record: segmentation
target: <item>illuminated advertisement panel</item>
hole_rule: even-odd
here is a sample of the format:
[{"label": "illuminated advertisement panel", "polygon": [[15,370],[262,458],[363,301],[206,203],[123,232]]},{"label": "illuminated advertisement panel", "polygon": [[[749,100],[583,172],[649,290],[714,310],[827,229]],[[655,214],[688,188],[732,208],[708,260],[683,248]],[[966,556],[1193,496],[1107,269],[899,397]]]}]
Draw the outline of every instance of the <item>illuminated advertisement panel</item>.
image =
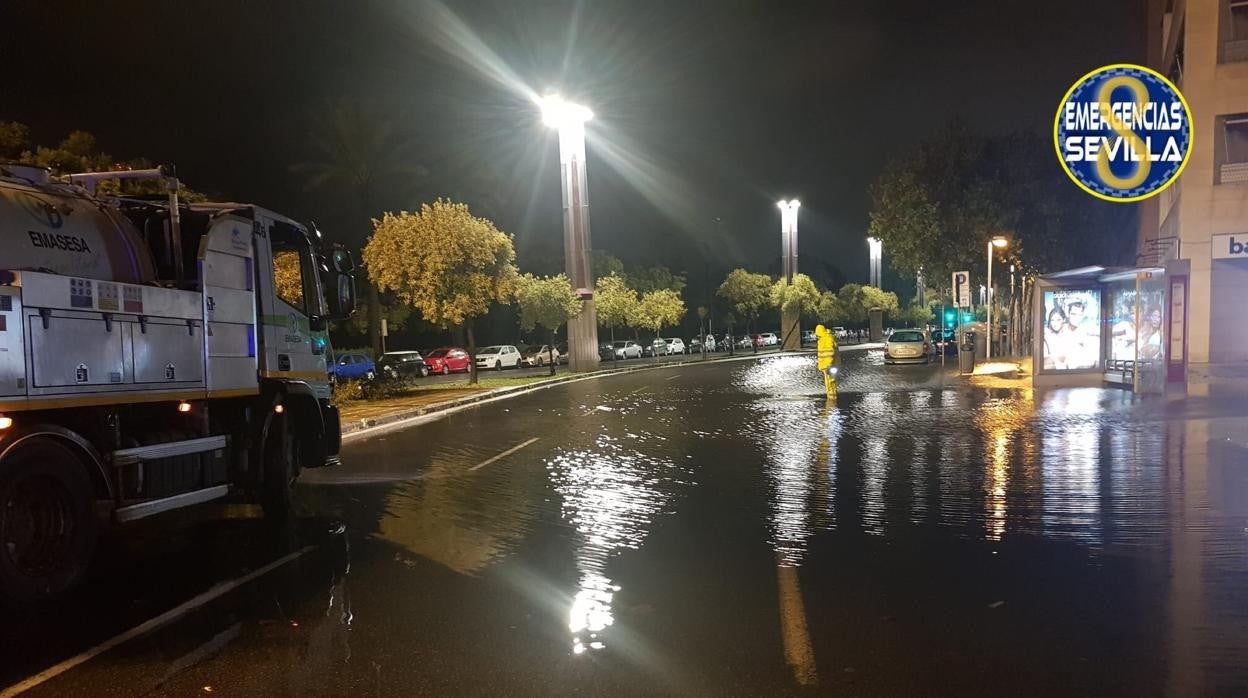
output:
[{"label": "illuminated advertisement panel", "polygon": [[1099,290],[1081,289],[1056,289],[1044,291],[1042,369],[1048,371],[1083,370],[1097,369],[1100,364],[1101,334],[1101,294]]}]

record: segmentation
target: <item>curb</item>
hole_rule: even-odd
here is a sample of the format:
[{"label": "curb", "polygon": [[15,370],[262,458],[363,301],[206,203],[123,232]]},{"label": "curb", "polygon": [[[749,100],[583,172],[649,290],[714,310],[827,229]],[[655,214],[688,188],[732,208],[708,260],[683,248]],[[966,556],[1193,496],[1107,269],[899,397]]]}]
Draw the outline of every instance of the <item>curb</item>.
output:
[{"label": "curb", "polygon": [[749,360],[773,356],[799,355],[806,352],[778,351],[769,353],[719,357],[712,359],[692,359],[596,371],[585,374],[566,375],[521,386],[497,388],[480,393],[373,418],[368,418],[344,424],[341,430],[343,437],[355,437],[386,427],[390,427],[440,413],[456,410],[481,403],[510,398],[562,384],[641,371],[661,369],[665,368]]}]

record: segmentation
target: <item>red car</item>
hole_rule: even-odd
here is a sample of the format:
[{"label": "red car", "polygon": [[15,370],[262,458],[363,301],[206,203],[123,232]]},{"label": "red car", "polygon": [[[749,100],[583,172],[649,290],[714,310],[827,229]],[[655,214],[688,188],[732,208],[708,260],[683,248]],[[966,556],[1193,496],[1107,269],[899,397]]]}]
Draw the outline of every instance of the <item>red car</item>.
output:
[{"label": "red car", "polygon": [[470,363],[468,351],[458,347],[441,347],[425,355],[425,361],[431,373],[444,375],[454,372],[468,372]]}]

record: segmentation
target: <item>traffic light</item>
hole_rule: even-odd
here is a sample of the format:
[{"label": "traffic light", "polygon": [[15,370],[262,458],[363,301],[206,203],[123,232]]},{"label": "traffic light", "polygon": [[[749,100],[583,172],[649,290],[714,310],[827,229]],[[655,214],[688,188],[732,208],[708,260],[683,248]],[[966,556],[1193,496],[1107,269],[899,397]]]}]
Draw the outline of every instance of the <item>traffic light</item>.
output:
[{"label": "traffic light", "polygon": [[944,315],[944,322],[946,327],[952,327],[956,322],[956,311],[952,310],[947,310]]},{"label": "traffic light", "polygon": [[968,324],[974,321],[974,315],[971,313],[963,313],[963,317],[962,319],[963,323],[967,323]]}]

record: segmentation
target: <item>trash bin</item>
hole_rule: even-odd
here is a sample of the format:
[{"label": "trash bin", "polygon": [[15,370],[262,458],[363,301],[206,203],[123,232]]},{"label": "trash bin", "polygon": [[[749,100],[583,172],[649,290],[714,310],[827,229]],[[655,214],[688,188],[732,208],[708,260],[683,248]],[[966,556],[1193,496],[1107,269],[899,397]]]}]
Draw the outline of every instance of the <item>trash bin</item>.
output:
[{"label": "trash bin", "polygon": [[976,342],[976,332],[972,331],[963,331],[958,353],[960,373],[965,374],[973,373],[975,364]]}]

